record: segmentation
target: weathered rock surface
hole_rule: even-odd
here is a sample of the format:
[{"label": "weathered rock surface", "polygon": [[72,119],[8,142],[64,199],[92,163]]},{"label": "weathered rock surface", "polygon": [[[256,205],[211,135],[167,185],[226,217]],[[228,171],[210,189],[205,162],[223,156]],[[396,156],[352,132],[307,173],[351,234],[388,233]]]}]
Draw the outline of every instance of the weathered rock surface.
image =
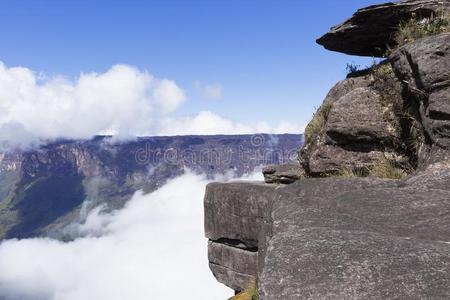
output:
[{"label": "weathered rock surface", "polygon": [[343,23],[334,27],[327,33],[316,41],[329,50],[341,52],[353,55],[383,57],[389,48],[395,46],[392,38],[400,23],[403,20],[409,19],[413,12],[421,16],[426,17],[446,7],[450,8],[450,0],[407,0],[394,3],[389,3],[371,6],[359,10],[349,19]]},{"label": "weathered rock surface", "polygon": [[[395,160],[404,160],[404,153],[398,149],[397,145],[402,135],[400,125],[398,127],[399,119],[394,111],[394,106],[400,106],[402,102],[400,93],[387,100],[383,98],[380,91],[376,89],[374,75],[367,70],[366,74],[356,77],[350,77],[338,83],[328,94],[318,112],[306,129],[307,134],[305,144],[300,153],[300,162],[309,175],[316,175],[331,174],[339,172],[344,168],[356,169],[371,166],[388,157]],[[397,86],[400,92],[400,82],[393,82]],[[390,119],[392,115],[394,120]]]},{"label": "weathered rock surface", "polygon": [[263,172],[264,178],[266,183],[289,184],[301,179],[306,176],[304,169],[298,164],[285,164],[283,165],[271,165],[263,168]]},{"label": "weathered rock surface", "polygon": [[243,182],[221,183],[212,183],[207,185],[204,202],[205,220],[205,233],[207,238],[214,241],[222,239],[236,240],[242,242],[245,248],[253,248],[257,247],[258,236],[260,231],[260,226],[263,217],[276,186],[259,182],[253,182],[241,181]]},{"label": "weathered rock surface", "polygon": [[237,291],[245,289],[252,281],[256,280],[257,275],[258,257],[258,252],[254,250],[248,250],[225,244],[225,241],[214,242],[210,241],[208,244],[208,254],[209,266],[218,281],[224,283],[231,288]]},{"label": "weathered rock surface", "polygon": [[[387,180],[365,179],[313,179],[301,181],[277,190],[273,204],[271,218],[267,220],[271,235],[267,244],[259,247],[266,248],[264,258],[260,263],[260,290],[263,299],[442,299],[450,296],[450,190],[423,188],[415,182],[410,184]],[[450,181],[448,176],[446,188],[450,189]]]},{"label": "weathered rock surface", "polygon": [[258,241],[264,216],[269,210],[268,205],[277,186],[260,182],[233,182],[231,183],[212,183],[207,185],[204,203],[205,217],[205,235],[210,241],[208,245],[210,268],[218,281],[237,291],[242,291],[256,278]]},{"label": "weathered rock surface", "polygon": [[[450,299],[450,33],[445,33],[416,40],[394,51],[388,59],[389,64],[382,64],[366,71],[357,72],[337,84],[329,93],[305,131],[306,143],[300,152],[299,159],[306,173],[306,179],[285,181],[290,185],[249,186],[244,183],[215,186],[207,191],[206,200],[212,204],[206,215],[206,223],[222,224],[232,230],[211,226],[221,237],[220,246],[210,242],[210,260],[218,262],[222,269],[213,264],[212,268],[219,280],[231,287],[241,289],[242,282],[257,275],[259,282],[261,300],[327,299]],[[450,7],[450,1],[414,0],[373,6],[359,11],[348,21],[332,30],[319,41],[332,50],[361,55],[382,55],[399,21],[415,12],[424,16],[440,9]],[[338,178],[307,178],[339,173],[344,168],[356,169],[361,167],[370,168],[387,159],[410,167],[411,174],[400,181],[370,177]],[[257,225],[248,230],[247,215],[240,221],[235,218],[243,213],[236,206],[248,206],[257,207]],[[291,173],[289,165],[264,169],[267,182],[279,183],[284,173]],[[256,274],[248,252],[249,243],[257,257],[258,264]],[[226,211],[227,215],[218,217],[214,213]],[[241,227],[244,234],[237,232]]]},{"label": "weathered rock surface", "polygon": [[307,230],[288,231],[274,237],[269,247],[280,250],[268,252],[265,271],[260,280],[261,299],[279,300],[310,299],[425,299],[446,299],[450,297],[449,282],[450,274],[449,245],[442,242],[426,242],[395,237],[374,233],[351,231],[338,231],[319,228]]},{"label": "weathered rock surface", "polygon": [[427,37],[406,45],[400,48],[391,55],[390,59],[397,75],[403,83],[406,90],[406,97],[408,102],[412,104],[417,103],[419,115],[424,128],[427,134],[429,146],[433,145],[433,151],[441,153],[433,153],[433,155],[426,153],[421,157],[422,160],[429,159],[434,161],[448,158],[448,154],[446,150],[450,148],[450,33],[443,34]]},{"label": "weathered rock surface", "polygon": [[[342,179],[330,178],[301,180],[289,185],[275,188],[271,185],[256,184],[257,192],[252,195],[263,200],[265,211],[258,211],[265,216],[257,226],[260,230],[258,247],[249,252],[243,242],[240,246],[227,245],[227,240],[209,243],[210,266],[218,280],[237,290],[241,290],[249,280],[259,275],[259,287],[262,299],[444,299],[450,297],[450,176],[449,165],[441,162],[403,181],[362,178]],[[212,194],[212,189],[208,188],[207,197],[226,203],[229,208],[241,201],[255,202],[248,190],[255,188],[254,183],[241,183],[219,184],[225,190],[230,188],[232,192]],[[227,215],[233,222],[237,222],[231,209]],[[258,257],[258,270],[255,274],[255,257]],[[228,220],[220,220],[224,226],[228,226]],[[437,176],[435,181],[429,178],[431,174]],[[218,184],[212,184],[214,190]]]}]

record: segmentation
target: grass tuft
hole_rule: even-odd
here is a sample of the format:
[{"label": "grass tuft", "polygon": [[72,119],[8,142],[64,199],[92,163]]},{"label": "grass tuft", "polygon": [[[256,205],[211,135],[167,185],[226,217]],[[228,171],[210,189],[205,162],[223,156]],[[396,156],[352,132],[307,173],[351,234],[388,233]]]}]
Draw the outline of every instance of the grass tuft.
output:
[{"label": "grass tuft", "polygon": [[377,177],[385,179],[401,179],[406,177],[412,170],[411,166],[405,165],[399,165],[392,162],[385,158],[380,161],[376,162],[373,166],[367,167],[359,167],[355,168],[349,167],[345,167],[341,169],[335,174],[324,174],[324,177],[351,178],[360,177],[366,177],[370,176]]},{"label": "grass tuft", "polygon": [[365,177],[367,176],[369,171],[367,167],[358,168],[344,167],[338,171],[337,177],[342,178],[348,178],[361,177]]},{"label": "grass tuft", "polygon": [[384,159],[369,169],[369,176],[371,176],[388,179],[400,179],[405,178],[408,174],[411,168],[407,167],[402,168],[396,165],[392,162],[386,159]]},{"label": "grass tuft", "polygon": [[438,34],[448,32],[450,32],[450,12],[446,11],[441,11],[434,14],[427,18],[422,17],[414,12],[411,17],[411,18],[405,21],[401,22],[396,33],[394,37],[394,41],[397,47],[410,43],[416,40],[424,37]]},{"label": "grass tuft", "polygon": [[318,136],[324,127],[328,117],[328,115],[331,109],[332,105],[329,103],[324,103],[317,111],[314,115],[313,118],[307,126],[306,126],[304,134],[305,138],[305,141],[307,144],[311,142],[314,138]]}]

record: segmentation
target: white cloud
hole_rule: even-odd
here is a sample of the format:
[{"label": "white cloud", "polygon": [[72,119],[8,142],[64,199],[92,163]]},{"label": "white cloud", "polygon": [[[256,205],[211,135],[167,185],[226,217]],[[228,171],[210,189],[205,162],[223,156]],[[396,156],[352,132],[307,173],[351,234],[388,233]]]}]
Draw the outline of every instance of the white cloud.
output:
[{"label": "white cloud", "polygon": [[[158,190],[148,195],[136,194],[128,203],[124,209],[111,214],[99,214],[97,209],[91,213],[86,224],[80,227],[80,231],[90,235],[68,243],[64,243],[49,239],[39,239],[9,240],[0,244],[0,299],[15,300],[116,300],[131,299],[135,300],[162,299],[166,300],[193,299],[197,300],[226,299],[232,295],[232,291],[216,282],[207,265],[206,244],[203,231],[203,196],[207,180],[201,176],[187,173],[167,183]],[[255,179],[255,174],[247,178]],[[257,179],[261,179],[260,172]]]},{"label": "white cloud", "polygon": [[[266,122],[246,123],[236,122],[209,111],[202,111],[193,116],[172,117],[171,113],[175,112],[186,99],[184,92],[174,81],[156,78],[149,73],[127,65],[116,65],[102,73],[83,73],[76,79],[71,81],[62,76],[46,77],[27,68],[21,67],[13,67],[9,68],[0,61],[0,148],[33,146],[44,140],[60,138],[89,138],[98,134],[110,134],[121,140],[137,136],[154,135],[219,134],[286,133],[301,133],[305,127],[281,121],[277,126]],[[222,87],[216,84],[208,85],[197,82],[196,86],[208,99],[220,99],[222,95]]]},{"label": "white cloud", "polygon": [[[79,138],[88,138],[101,133],[113,133],[124,136],[146,134],[157,119],[162,115],[176,110],[185,99],[184,93],[173,81],[157,79],[147,72],[125,65],[116,65],[103,73],[83,73],[74,82],[60,76],[41,79],[38,74],[29,69],[21,67],[8,68],[0,61],[0,130],[5,130],[13,124],[29,134],[41,138],[56,138],[60,137]],[[2,135],[0,142],[6,138]]]},{"label": "white cloud", "polygon": [[196,115],[187,117],[173,118],[166,118],[162,119],[159,125],[159,135],[179,135],[188,134],[197,135],[220,134],[243,134],[266,133],[299,133],[303,132],[304,126],[303,126],[282,121],[277,125],[273,126],[266,122],[257,122],[253,124],[245,124],[236,122],[213,113],[209,111],[202,111]]},{"label": "white cloud", "polygon": [[211,100],[221,100],[223,96],[223,88],[221,85],[217,84],[205,84],[199,81],[195,81],[194,84],[195,88],[199,91],[204,98]]}]

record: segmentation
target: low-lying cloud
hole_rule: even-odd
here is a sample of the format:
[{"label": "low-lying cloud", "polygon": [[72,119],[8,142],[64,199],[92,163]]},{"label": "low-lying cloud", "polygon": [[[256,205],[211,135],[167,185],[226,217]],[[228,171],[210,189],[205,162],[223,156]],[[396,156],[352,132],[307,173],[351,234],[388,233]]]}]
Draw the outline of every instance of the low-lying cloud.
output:
[{"label": "low-lying cloud", "polygon": [[304,127],[297,124],[293,124],[283,121],[279,122],[279,125],[273,126],[266,122],[257,122],[253,124],[246,124],[232,121],[209,111],[202,111],[193,116],[174,118],[164,118],[160,123],[159,135],[179,135],[190,134],[194,135],[213,134],[244,134],[267,133],[271,134],[286,133],[295,133],[297,134],[303,132]]},{"label": "low-lying cloud", "polygon": [[[157,78],[148,72],[129,65],[115,65],[103,73],[81,73],[78,78],[71,80],[63,76],[46,76],[24,67],[8,67],[0,61],[0,150],[17,147],[24,148],[60,138],[87,139],[100,134],[114,135],[119,140],[151,135],[222,134],[287,133],[298,133],[303,131],[303,126],[282,122],[274,126],[266,122],[238,123],[209,111],[202,111],[190,116],[182,116],[179,112],[180,106],[187,101],[186,92],[172,80]],[[217,100],[222,98],[222,87],[218,85],[207,85],[198,83],[198,88],[204,97]],[[177,117],[172,116],[175,111]]]},{"label": "low-lying cloud", "polygon": [[172,180],[158,190],[148,195],[137,192],[123,209],[109,214],[103,214],[95,209],[88,217],[86,223],[80,226],[80,232],[86,236],[67,243],[45,238],[3,241],[0,245],[0,299],[20,300],[117,300],[130,299],[137,300],[160,299],[169,300],[190,299],[194,300],[226,299],[232,295],[232,291],[216,282],[207,265],[206,242],[203,231],[203,205],[202,201],[207,180],[202,176],[188,173]]}]

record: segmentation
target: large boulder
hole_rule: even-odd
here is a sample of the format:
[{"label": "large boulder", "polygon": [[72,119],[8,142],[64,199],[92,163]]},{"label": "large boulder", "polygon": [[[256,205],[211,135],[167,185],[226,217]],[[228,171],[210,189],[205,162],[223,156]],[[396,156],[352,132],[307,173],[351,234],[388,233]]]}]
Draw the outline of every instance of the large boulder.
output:
[{"label": "large boulder", "polygon": [[[306,128],[305,135],[305,146],[301,149],[299,158],[301,163],[310,176],[320,176],[338,173],[346,168],[353,169],[368,168],[387,158],[397,161],[402,161],[406,159],[401,143],[402,131],[400,124],[400,117],[397,112],[402,105],[401,86],[388,65],[384,64],[373,68],[356,77],[350,77],[340,82],[329,92],[322,105]],[[379,82],[384,82],[387,77],[390,84],[384,87]],[[384,94],[386,89],[391,91],[388,97]]]},{"label": "large boulder", "polygon": [[324,46],[326,49],[353,55],[383,57],[389,48],[395,46],[393,39],[395,33],[401,21],[409,19],[414,13],[423,17],[428,17],[440,10],[450,8],[450,0],[406,0],[395,3],[388,3],[370,6],[359,10],[349,19],[343,23],[334,27],[327,33],[316,41],[320,44]]}]

